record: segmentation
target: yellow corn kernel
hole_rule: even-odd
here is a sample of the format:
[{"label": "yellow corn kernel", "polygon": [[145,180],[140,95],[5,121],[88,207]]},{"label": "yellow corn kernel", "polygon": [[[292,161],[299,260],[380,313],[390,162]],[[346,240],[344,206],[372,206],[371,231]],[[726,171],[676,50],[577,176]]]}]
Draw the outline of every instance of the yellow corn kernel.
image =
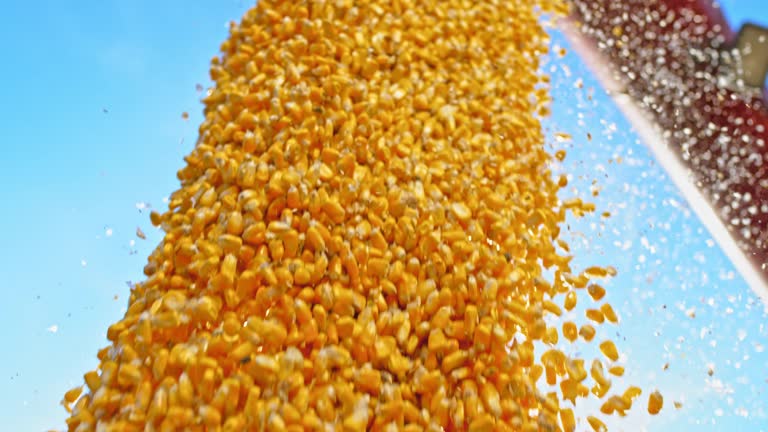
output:
[{"label": "yellow corn kernel", "polygon": [[631,402],[629,402],[623,398],[618,396],[611,396],[601,407],[601,412],[609,415],[615,412],[622,416],[626,415],[626,411],[631,408]]},{"label": "yellow corn kernel", "polygon": [[661,410],[663,406],[663,396],[657,391],[653,391],[649,396],[648,405],[647,409],[649,414],[654,415],[658,414]]},{"label": "yellow corn kernel", "polygon": [[491,327],[486,324],[481,324],[475,328],[474,337],[473,339],[476,346],[481,347],[484,349],[488,349],[490,347],[491,337]]},{"label": "yellow corn kernel", "polygon": [[612,323],[617,324],[618,322],[618,317],[610,304],[606,303],[602,305],[601,304],[600,310],[604,316],[606,320],[607,320]]},{"label": "yellow corn kernel", "polygon": [[562,324],[562,333],[565,338],[572,342],[576,340],[578,336],[578,330],[576,324],[569,321]]},{"label": "yellow corn kernel", "polygon": [[448,373],[461,366],[467,361],[468,355],[465,351],[459,350],[446,356],[443,360],[441,368],[444,373]]},{"label": "yellow corn kernel", "polygon": [[598,309],[588,309],[587,308],[586,313],[587,318],[596,323],[601,324],[605,321],[605,318],[602,312]]},{"label": "yellow corn kernel", "polygon": [[584,274],[588,275],[590,277],[604,277],[608,276],[609,272],[609,270],[605,268],[594,266],[590,267],[589,267],[584,270]]},{"label": "yellow corn kernel", "polygon": [[335,200],[329,200],[323,204],[322,208],[326,215],[335,223],[341,223],[344,221],[346,212],[339,202]]},{"label": "yellow corn kernel", "polygon": [[642,394],[642,393],[641,389],[635,386],[631,386],[623,393],[622,397],[631,401],[635,398]]},{"label": "yellow corn kernel", "polygon": [[179,378],[178,385],[178,391],[179,401],[181,404],[189,406],[193,404],[194,400],[194,392],[193,385],[189,377],[186,372],[182,372]]},{"label": "yellow corn kernel", "polygon": [[608,370],[609,373],[615,376],[619,377],[623,376],[625,371],[623,366],[617,365],[613,366],[611,366]]},{"label": "yellow corn kernel", "polygon": [[244,231],[242,235],[242,238],[244,242],[254,246],[258,246],[264,243],[266,236],[266,227],[264,222],[258,221],[248,226]]},{"label": "yellow corn kernel", "polygon": [[314,226],[310,226],[306,232],[306,245],[313,249],[316,252],[323,252],[326,248],[325,241],[321,233],[318,228]]},{"label": "yellow corn kernel", "polygon": [[280,235],[281,241],[282,239],[284,250],[284,258],[296,258],[299,251],[299,236],[296,230],[292,229]]},{"label": "yellow corn kernel", "polygon": [[126,387],[131,386],[135,386],[140,382],[141,378],[141,371],[135,366],[131,364],[122,364],[118,370],[117,379],[118,385]]},{"label": "yellow corn kernel", "polygon": [[604,432],[608,431],[606,426],[602,421],[597,418],[593,416],[589,416],[588,415],[587,420],[590,425],[595,432]]},{"label": "yellow corn kernel", "polygon": [[219,245],[225,253],[232,254],[239,252],[240,248],[242,247],[243,241],[241,237],[235,235],[229,234],[224,234],[219,236],[218,243]]},{"label": "yellow corn kernel", "polygon": [[218,409],[209,405],[204,405],[199,408],[199,414],[203,424],[209,428],[213,428],[221,426],[222,417]]},{"label": "yellow corn kernel", "polygon": [[613,361],[618,361],[619,355],[614,343],[610,340],[606,340],[599,345],[601,352],[608,358]]},{"label": "yellow corn kernel", "polygon": [[579,334],[585,341],[590,342],[594,337],[596,333],[596,331],[593,326],[589,325],[590,324],[585,324],[580,328],[579,333]]},{"label": "yellow corn kernel", "polygon": [[558,306],[554,303],[550,301],[544,301],[543,304],[544,310],[546,310],[557,316],[561,316],[562,312],[559,306]]},{"label": "yellow corn kernel", "polygon": [[471,218],[472,212],[466,204],[461,202],[457,202],[452,204],[450,208],[453,214],[459,221],[466,222]]},{"label": "yellow corn kernel", "polygon": [[368,260],[367,267],[368,271],[368,275],[372,277],[383,278],[386,274],[389,266],[388,262],[384,259],[378,258],[373,258]]},{"label": "yellow corn kernel", "polygon": [[192,409],[187,407],[175,406],[169,406],[166,416],[166,420],[167,420],[172,424],[177,427],[182,427],[186,426],[191,423],[194,417],[194,413]]},{"label": "yellow corn kernel", "polygon": [[95,393],[99,389],[101,385],[101,378],[97,371],[89,371],[84,375],[84,379],[86,384],[88,388],[91,393]]},{"label": "yellow corn kernel", "polygon": [[340,317],[336,323],[336,327],[339,337],[345,339],[351,337],[353,333],[355,324],[355,320],[350,316]]},{"label": "yellow corn kernel", "polygon": [[564,303],[564,308],[568,311],[572,310],[576,305],[577,304],[577,300],[576,293],[573,291],[569,291],[566,295]]},{"label": "yellow corn kernel", "polygon": [[166,414],[168,407],[168,399],[167,394],[165,388],[161,387],[156,390],[153,398],[149,408],[148,417],[149,420],[159,420],[163,418]]},{"label": "yellow corn kernel", "polygon": [[588,285],[587,290],[589,294],[592,298],[593,300],[598,301],[602,299],[605,295],[606,291],[605,290],[602,286],[593,283],[593,284]]},{"label": "yellow corn kernel", "polygon": [[603,365],[600,361],[595,359],[592,363],[591,370],[590,368],[590,373],[595,382],[601,386],[610,386],[610,381],[605,377],[605,373]]},{"label": "yellow corn kernel", "polygon": [[501,402],[498,390],[496,388],[491,382],[485,382],[481,388],[481,396],[484,404],[487,410],[492,414],[497,417],[501,416]]},{"label": "yellow corn kernel", "polygon": [[544,335],[543,341],[548,344],[554,345],[557,344],[559,338],[558,335],[557,329],[554,327],[547,327],[545,337]]},{"label": "yellow corn kernel", "polygon": [[469,425],[468,430],[470,432],[489,432],[493,431],[495,427],[495,423],[492,417],[487,414],[485,414],[473,420]]},{"label": "yellow corn kernel", "polygon": [[73,403],[79,398],[82,393],[83,389],[82,386],[80,386],[71,389],[65,393],[64,397],[64,401],[69,404]]},{"label": "yellow corn kernel", "polygon": [[573,380],[577,382],[583,381],[587,377],[587,373],[584,367],[584,361],[581,359],[573,359],[565,363],[565,367],[569,377]]},{"label": "yellow corn kernel", "polygon": [[561,421],[562,427],[564,432],[571,432],[575,431],[576,427],[575,417],[572,409],[568,408],[563,408],[565,409],[560,409],[559,414]]}]

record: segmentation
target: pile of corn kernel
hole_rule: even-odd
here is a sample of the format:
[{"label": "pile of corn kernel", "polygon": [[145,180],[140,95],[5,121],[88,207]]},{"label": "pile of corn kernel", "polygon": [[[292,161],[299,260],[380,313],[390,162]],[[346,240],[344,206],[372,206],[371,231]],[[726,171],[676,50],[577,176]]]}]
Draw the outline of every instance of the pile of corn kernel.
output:
[{"label": "pile of corn kernel", "polygon": [[[595,359],[588,372],[583,359],[572,358],[554,348],[559,339],[592,341],[596,327],[544,318],[574,309],[579,288],[599,302],[606,292],[594,279],[612,276],[613,268],[592,267],[573,273],[559,231],[568,209],[581,214],[595,208],[578,200],[560,202],[556,194],[568,181],[552,177],[539,118],[547,113],[546,77],[538,72],[538,59],[548,48],[539,13],[562,7],[550,1],[323,0],[297,1],[260,0],[232,30],[210,72],[216,86],[209,91],[199,141],[178,174],[182,187],[172,195],[167,213],[150,216],[166,233],[144,270],[148,279],[132,288],[126,316],[107,330],[111,345],[98,352],[99,368],[85,374],[85,384],[64,396],[69,431],[309,431],[574,430],[577,422],[571,404],[591,393],[603,399],[602,414],[625,414],[641,391],[636,386],[610,396],[611,375],[622,376],[617,348],[609,339],[598,343],[609,365]],[[594,324],[618,321],[615,311],[606,303],[585,313]],[[655,414],[661,409],[661,394],[652,394],[647,409]],[[596,430],[606,429],[602,420],[590,415],[585,420]],[[542,393],[543,380],[561,392]],[[547,268],[555,270],[552,283],[543,276]],[[550,348],[537,354],[534,344]]]}]

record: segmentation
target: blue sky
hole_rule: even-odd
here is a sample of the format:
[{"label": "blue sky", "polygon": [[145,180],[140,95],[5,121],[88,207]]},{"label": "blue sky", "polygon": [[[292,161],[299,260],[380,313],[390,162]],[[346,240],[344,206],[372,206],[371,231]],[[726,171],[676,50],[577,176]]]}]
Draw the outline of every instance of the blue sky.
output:
[{"label": "blue sky", "polygon": [[[149,223],[147,206],[162,207],[164,198],[179,185],[174,175],[194,143],[202,109],[196,84],[208,85],[207,65],[226,35],[228,20],[238,19],[250,3],[236,0],[95,1],[63,2],[44,0],[5,5],[0,41],[5,61],[0,69],[5,103],[0,108],[0,222],[7,247],[0,250],[1,293],[0,338],[5,344],[0,362],[0,422],[4,430],[35,431],[63,427],[64,411],[58,404],[65,390],[80,383],[83,373],[97,366],[96,351],[106,344],[106,328],[124,313],[129,280],[139,280],[146,257],[161,237]],[[623,317],[620,327],[601,329],[603,337],[620,335],[619,348],[626,354],[627,382],[664,391],[668,407],[659,418],[649,419],[637,410],[620,429],[635,430],[644,424],[650,430],[758,430],[768,423],[768,352],[768,321],[763,309],[692,214],[669,181],[578,59],[571,54],[544,67],[553,69],[554,117],[547,122],[548,132],[565,131],[575,136],[571,143],[550,142],[550,148],[567,148],[570,156],[557,168],[574,175],[568,194],[588,195],[594,179],[602,193],[593,201],[616,215],[606,221],[594,217],[571,221],[566,236],[575,246],[578,264],[613,264],[621,272],[608,286],[608,297]],[[733,23],[747,19],[768,24],[768,6],[761,0],[729,0],[720,2]],[[592,357],[592,347],[563,345],[563,349]],[[673,399],[684,402],[681,410],[669,409]],[[575,90],[573,82],[581,77],[585,89]],[[137,226],[148,235],[145,241],[136,236]],[[555,33],[555,44],[568,45]],[[191,115],[187,122],[180,117],[185,110]],[[709,365],[716,371],[711,378],[706,374]],[[621,165],[608,160],[621,156]]]}]

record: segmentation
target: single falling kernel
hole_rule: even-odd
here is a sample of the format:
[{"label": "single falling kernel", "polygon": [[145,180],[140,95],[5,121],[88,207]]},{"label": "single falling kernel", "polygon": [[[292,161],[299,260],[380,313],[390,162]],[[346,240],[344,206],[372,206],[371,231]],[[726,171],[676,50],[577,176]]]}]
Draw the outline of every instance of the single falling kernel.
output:
[{"label": "single falling kernel", "polygon": [[624,375],[625,369],[623,366],[615,365],[616,366],[611,366],[608,370],[609,373],[615,376],[620,377]]},{"label": "single falling kernel", "polygon": [[594,337],[596,333],[595,329],[592,325],[588,324],[584,324],[581,328],[580,327],[579,334],[585,341],[590,342]]},{"label": "single falling kernel", "polygon": [[613,361],[618,361],[619,355],[615,345],[611,340],[607,340],[599,344],[601,352],[608,358]]},{"label": "single falling kernel", "polygon": [[578,330],[576,324],[569,321],[562,324],[562,330],[563,336],[571,342],[575,341],[578,337]]},{"label": "single falling kernel", "polygon": [[[591,277],[601,277],[614,276],[616,273],[615,269],[608,267],[604,268],[602,267],[592,266],[584,269],[584,274],[585,274]],[[603,287],[598,287],[601,288]]]},{"label": "single falling kernel", "polygon": [[574,414],[572,409],[568,408],[560,409],[560,416],[561,422],[564,432],[571,432],[575,431],[576,427],[576,423]]},{"label": "single falling kernel", "polygon": [[655,415],[659,413],[663,406],[663,396],[657,391],[655,391],[649,395],[648,406],[647,410],[651,415]]},{"label": "single falling kernel", "polygon": [[566,151],[561,149],[555,152],[555,156],[558,161],[563,162],[566,157]]},{"label": "single falling kernel", "polygon": [[564,308],[568,311],[572,310],[576,305],[577,303],[577,297],[575,292],[573,291],[569,291],[566,295],[564,303]]},{"label": "single falling kernel", "polygon": [[587,318],[596,323],[601,324],[605,321],[605,317],[601,310],[597,309],[587,309],[585,313]]},{"label": "single falling kernel", "polygon": [[[592,367],[601,384],[590,389],[584,360],[556,350],[559,319],[577,306],[577,290],[616,271],[598,266],[572,275],[565,242],[556,235],[565,219],[560,205],[582,215],[596,208],[578,198],[562,202],[558,194],[568,177],[553,178],[537,113],[547,112],[546,76],[540,75],[537,53],[545,51],[546,32],[538,20],[540,13],[565,10],[559,1],[474,3],[470,2],[418,0],[354,2],[260,0],[231,30],[209,72],[215,84],[204,96],[205,111],[198,142],[177,175],[182,187],[171,195],[166,212],[151,211],[150,221],[165,234],[145,266],[146,281],[133,286],[125,318],[108,328],[109,346],[98,352],[99,368],[84,375],[86,389],[66,393],[67,430],[325,430],[504,430],[575,429],[574,412],[559,403],[607,394],[611,384],[601,363]],[[593,340],[596,328],[563,322],[563,338]],[[616,314],[603,306],[590,312],[600,323]],[[545,393],[536,387],[542,377],[561,392]],[[609,405],[615,412],[632,403],[623,399]],[[600,431],[605,426],[594,417],[591,426]],[[555,281],[541,276],[554,269]],[[548,351],[538,356],[541,341]],[[553,155],[562,162],[564,150]]]},{"label": "single falling kernel", "polygon": [[607,427],[602,421],[597,418],[593,416],[589,416],[588,415],[587,420],[593,431],[598,432],[605,432],[607,431]]},{"label": "single falling kernel", "polygon": [[631,386],[623,393],[622,398],[632,401],[636,398],[642,394],[642,393],[641,389],[635,386]]},{"label": "single falling kernel", "polygon": [[612,307],[609,303],[605,303],[600,306],[600,312],[602,313],[606,320],[614,324],[617,324],[619,319],[617,315]]},{"label": "single falling kernel", "polygon": [[183,120],[188,120],[189,118],[189,116],[188,112],[184,111],[186,112],[182,112],[181,116]]},{"label": "single falling kernel", "polygon": [[66,392],[62,401],[62,405],[69,411],[71,411],[70,405],[75,402],[80,396],[82,393],[84,387],[80,386],[72,389]]},{"label": "single falling kernel", "polygon": [[588,285],[587,290],[590,296],[593,300],[598,301],[602,299],[605,295],[606,293],[605,289],[601,286],[593,283],[593,284]]}]

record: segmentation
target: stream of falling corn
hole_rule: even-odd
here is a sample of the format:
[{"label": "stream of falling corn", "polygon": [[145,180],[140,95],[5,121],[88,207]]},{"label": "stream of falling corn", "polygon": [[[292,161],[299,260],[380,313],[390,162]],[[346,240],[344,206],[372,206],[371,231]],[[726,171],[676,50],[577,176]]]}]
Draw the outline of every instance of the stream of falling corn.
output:
[{"label": "stream of falling corn", "polygon": [[[216,84],[208,93],[198,142],[178,174],[182,187],[171,196],[168,211],[150,217],[166,234],[143,270],[148,279],[132,288],[126,316],[108,329],[109,346],[98,352],[99,368],[84,374],[85,383],[64,396],[69,431],[496,431],[574,431],[577,420],[571,405],[592,393],[604,401],[599,413],[584,419],[595,431],[606,428],[597,415],[623,414],[641,392],[636,386],[610,396],[610,374],[622,376],[624,367],[595,360],[588,372],[583,361],[554,349],[560,334],[569,341],[594,339],[595,327],[547,318],[575,308],[579,289],[599,302],[606,291],[592,280],[613,275],[613,268],[592,267],[576,272],[570,268],[567,244],[558,236],[567,211],[588,212],[595,208],[578,200],[560,202],[556,194],[568,181],[553,178],[539,118],[547,113],[547,78],[539,72],[539,58],[548,48],[540,14],[564,9],[554,0],[388,0],[334,0],[288,1],[260,0],[231,31],[209,73]],[[609,303],[585,312],[594,325],[618,320]],[[620,358],[613,341],[605,340],[598,347],[609,362]],[[655,414],[661,409],[661,395],[653,393],[647,410]],[[543,380],[560,391],[542,393]]]}]

